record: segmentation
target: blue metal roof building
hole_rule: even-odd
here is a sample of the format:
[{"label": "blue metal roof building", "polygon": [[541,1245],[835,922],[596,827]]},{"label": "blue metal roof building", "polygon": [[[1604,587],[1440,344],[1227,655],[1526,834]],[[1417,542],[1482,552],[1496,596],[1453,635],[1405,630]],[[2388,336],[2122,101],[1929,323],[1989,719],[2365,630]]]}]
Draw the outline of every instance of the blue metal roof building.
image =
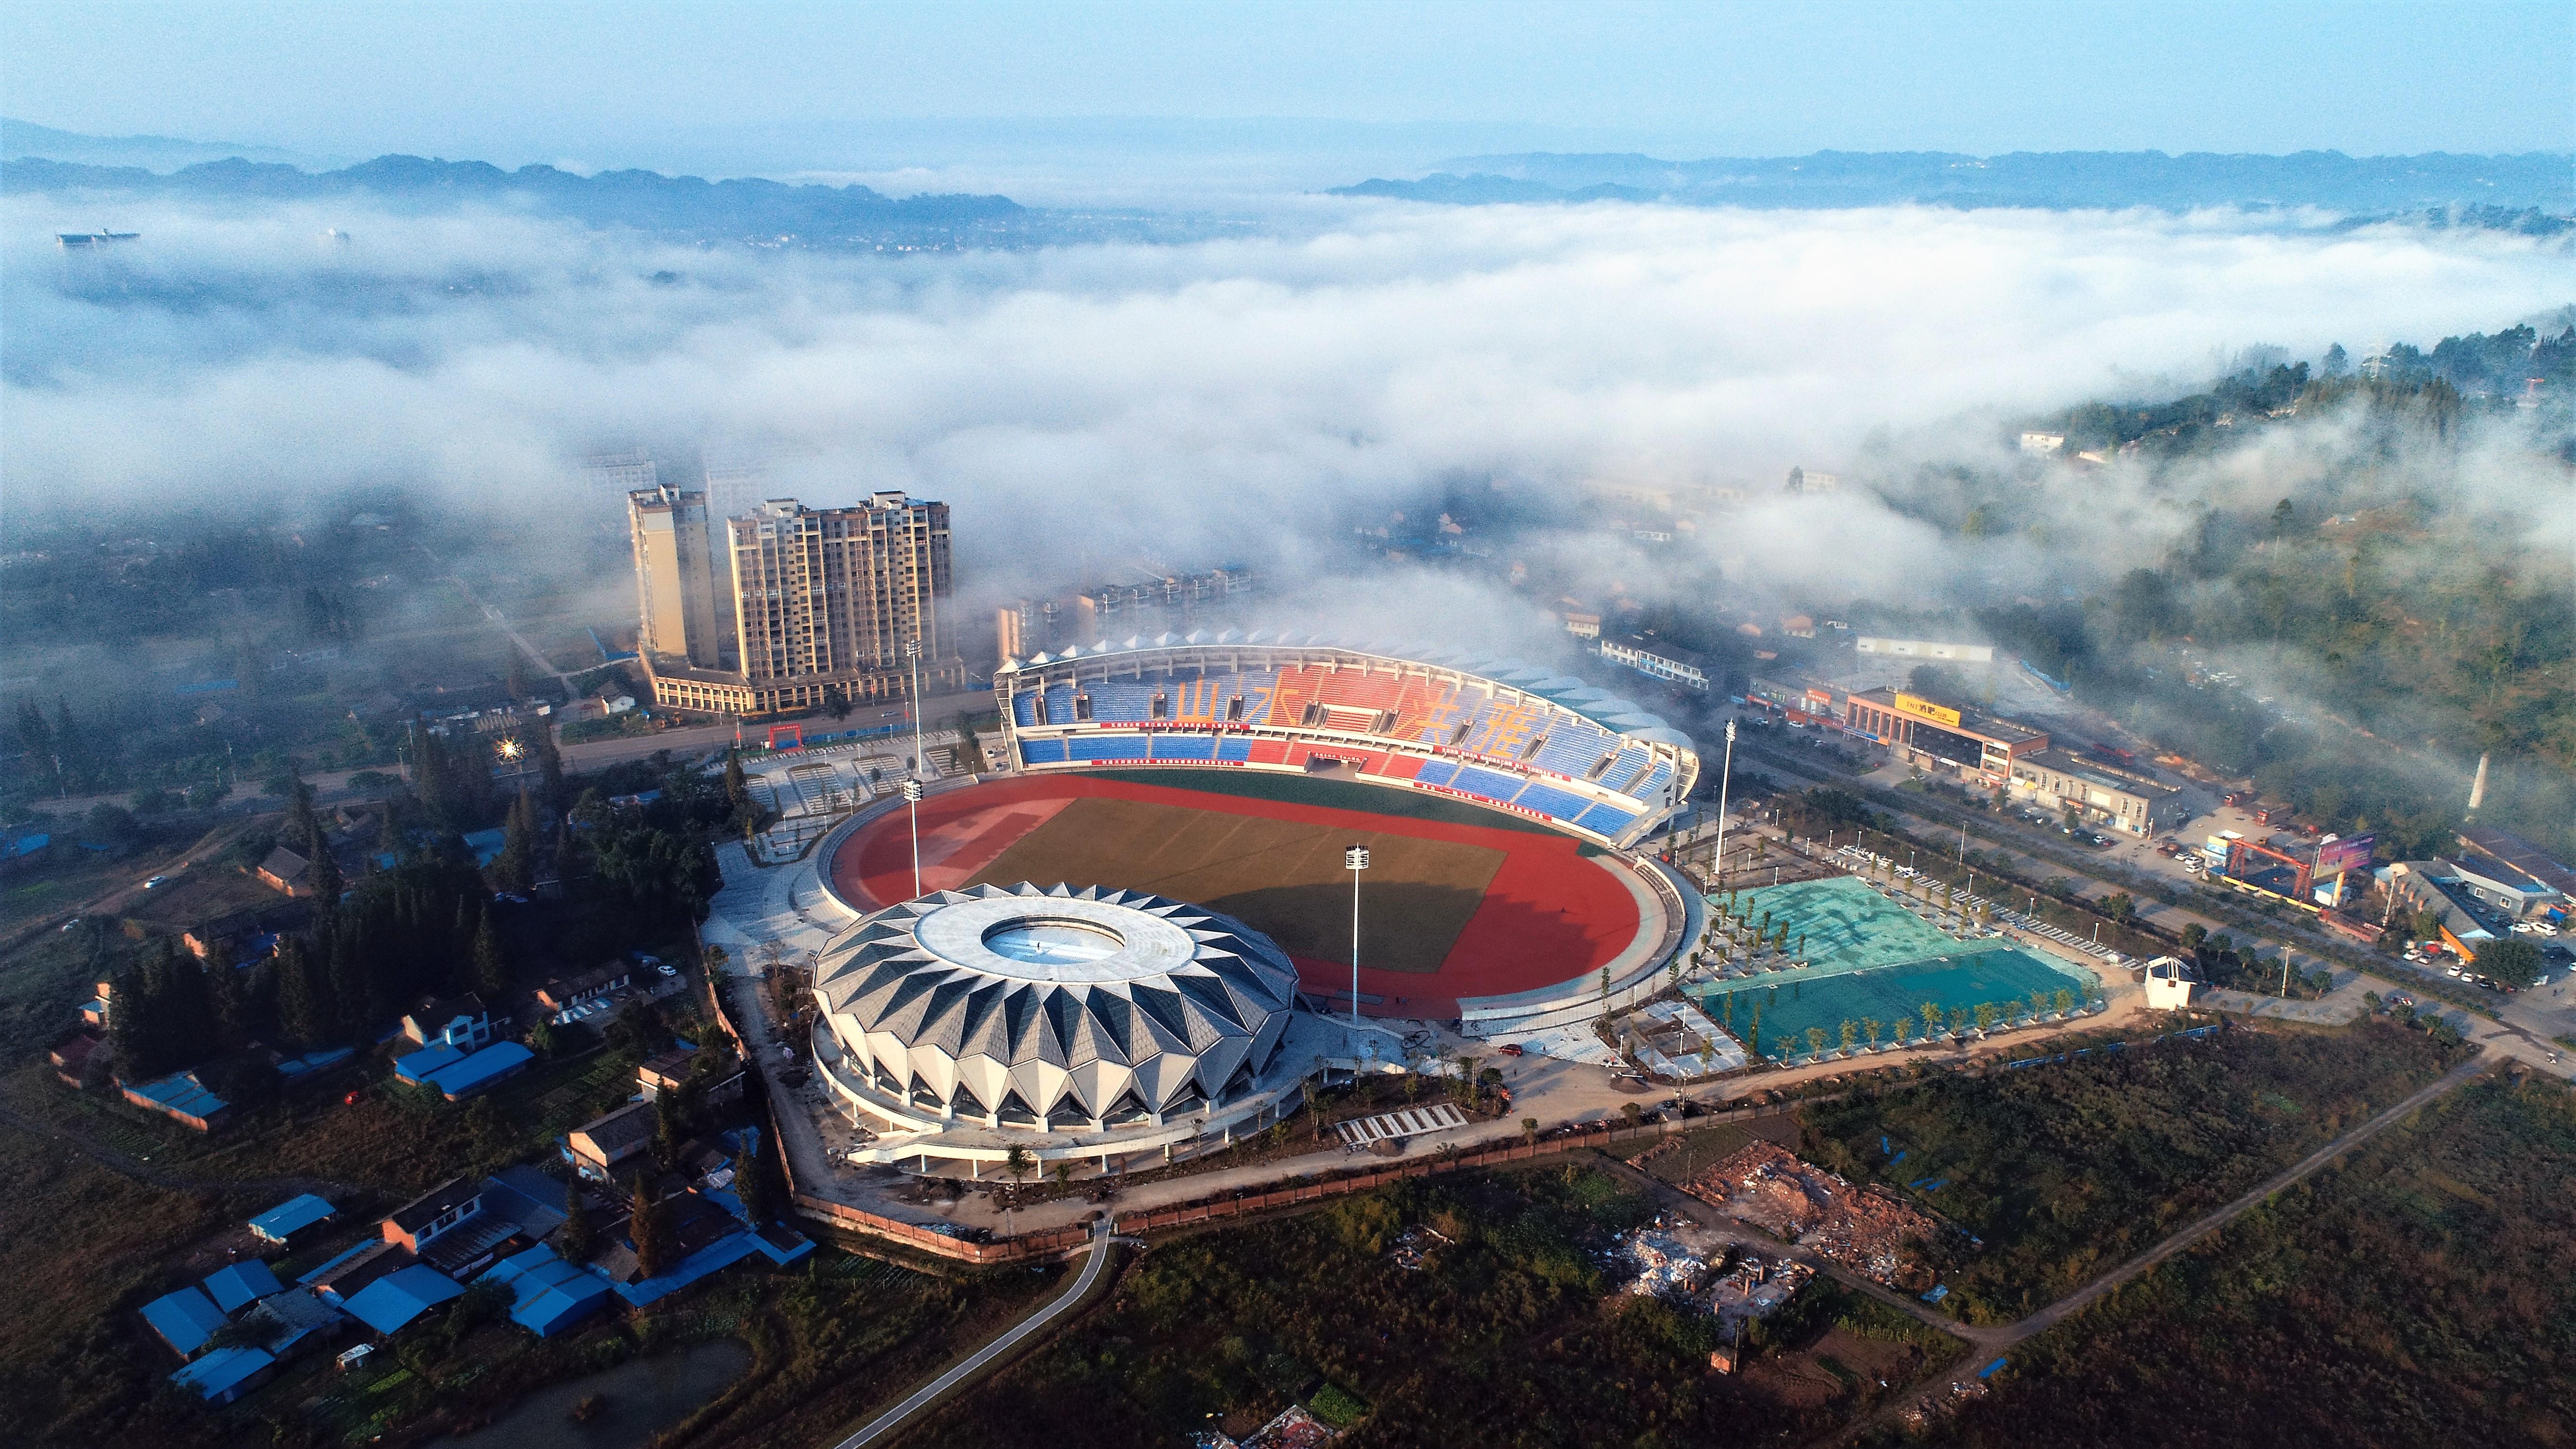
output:
[{"label": "blue metal roof building", "polygon": [[136,1105],[168,1115],[201,1131],[208,1131],[229,1113],[231,1104],[211,1090],[191,1071],[184,1071],[137,1085],[122,1085],[122,1094]]},{"label": "blue metal roof building", "polygon": [[267,1350],[235,1346],[220,1349],[184,1366],[170,1376],[172,1381],[194,1390],[204,1399],[219,1405],[233,1402],[254,1388],[276,1361]]},{"label": "blue metal roof building", "polygon": [[302,1194],[250,1219],[248,1225],[255,1235],[266,1241],[284,1245],[300,1232],[336,1217],[336,1209],[329,1201],[312,1194]]},{"label": "blue metal roof building", "polygon": [[566,1262],[549,1247],[537,1246],[503,1260],[476,1280],[506,1283],[512,1288],[515,1300],[510,1319],[543,1338],[583,1320],[610,1300],[613,1288],[606,1276],[592,1269]]},{"label": "blue metal roof building", "polygon": [[424,1265],[414,1264],[368,1285],[343,1305],[344,1310],[380,1333],[391,1335],[431,1308],[462,1296],[464,1290],[448,1277]]},{"label": "blue metal roof building", "polygon": [[468,1053],[447,1043],[438,1043],[397,1058],[394,1063],[395,1074],[402,1080],[416,1084],[424,1084],[433,1073],[465,1061]]},{"label": "blue metal roof building", "polygon": [[191,1286],[168,1294],[145,1305],[141,1311],[147,1323],[175,1351],[183,1357],[193,1355],[227,1321],[224,1312],[199,1288]]},{"label": "blue metal roof building", "polygon": [[282,1285],[265,1262],[253,1259],[229,1265],[206,1278],[203,1285],[219,1309],[228,1315],[257,1300],[282,1291]]},{"label": "blue metal roof building", "polygon": [[514,1042],[502,1042],[476,1052],[454,1063],[429,1072],[423,1080],[452,1102],[489,1087],[522,1069],[534,1060],[534,1054],[524,1045]]}]

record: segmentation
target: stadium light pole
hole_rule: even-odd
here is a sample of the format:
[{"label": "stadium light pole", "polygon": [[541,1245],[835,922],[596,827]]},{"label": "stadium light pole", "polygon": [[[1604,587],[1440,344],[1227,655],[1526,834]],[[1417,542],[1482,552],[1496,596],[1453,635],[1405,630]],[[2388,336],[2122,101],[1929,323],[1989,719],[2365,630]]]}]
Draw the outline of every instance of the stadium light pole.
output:
[{"label": "stadium light pole", "polygon": [[1724,863],[1723,853],[1727,826],[1727,808],[1728,788],[1731,781],[1731,757],[1736,735],[1736,720],[1730,716],[1725,725],[1725,745],[1721,775],[1721,791],[1718,814],[1714,876],[1711,886],[1712,892],[1722,890]]},{"label": "stadium light pole", "polygon": [[913,895],[916,900],[923,894],[918,835],[918,804],[923,795],[922,783],[916,778],[907,777],[902,783],[902,793],[909,809],[912,853]]},{"label": "stadium light pole", "polygon": [[1359,911],[1361,874],[1370,866],[1370,851],[1366,846],[1354,844],[1345,849],[1345,865],[1353,874],[1351,1018],[1354,1029],[1359,1028]]}]

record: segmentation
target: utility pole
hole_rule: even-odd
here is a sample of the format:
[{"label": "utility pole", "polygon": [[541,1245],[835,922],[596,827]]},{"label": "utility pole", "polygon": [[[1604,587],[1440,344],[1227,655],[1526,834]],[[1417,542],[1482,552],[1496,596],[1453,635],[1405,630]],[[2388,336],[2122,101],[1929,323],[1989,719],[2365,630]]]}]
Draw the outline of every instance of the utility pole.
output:
[{"label": "utility pole", "polygon": [[1360,996],[1359,977],[1359,932],[1360,882],[1362,873],[1370,866],[1370,850],[1363,845],[1353,844],[1346,849],[1344,862],[1353,875],[1351,1020],[1354,1029],[1358,1029]]}]

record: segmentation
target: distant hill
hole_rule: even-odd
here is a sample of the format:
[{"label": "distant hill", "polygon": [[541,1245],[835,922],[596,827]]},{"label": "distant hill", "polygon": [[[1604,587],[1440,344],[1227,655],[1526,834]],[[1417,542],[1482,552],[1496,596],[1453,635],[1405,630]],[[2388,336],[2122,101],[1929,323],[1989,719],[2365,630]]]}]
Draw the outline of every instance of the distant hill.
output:
[{"label": "distant hill", "polygon": [[2211,205],[2302,206],[2384,214],[2472,205],[2576,213],[2576,159],[2565,152],[2493,156],[2434,154],[2403,157],[2350,157],[2334,151],[2268,155],[2140,152],[2015,153],[1991,157],[1929,152],[1871,153],[1821,152],[1803,157],[1669,161],[1642,155],[1533,153],[1457,158],[1418,180],[1372,179],[1331,193],[1461,204],[1568,202],[1602,199],[1775,208],[1831,208],[1913,202],[1964,207],[2007,206],[2059,209],[2144,206],[2175,210]]},{"label": "distant hill", "polygon": [[600,227],[629,227],[660,234],[784,245],[843,246],[876,243],[995,245],[1033,214],[1004,196],[930,195],[894,199],[865,186],[792,185],[758,178],[720,181],[631,170],[584,176],[538,164],[508,172],[488,164],[390,155],[343,169],[318,173],[233,158],[193,165],[165,175],[138,168],[90,166],[27,158],[0,164],[0,190],[12,195],[48,193],[90,200],[116,196],[280,200],[347,197],[407,210],[443,209],[467,202],[485,202]]},{"label": "distant hill", "polygon": [[41,159],[105,167],[131,167],[167,172],[197,163],[234,158],[295,165],[313,169],[335,164],[330,160],[276,148],[225,142],[203,142],[156,136],[99,137],[64,131],[13,118],[0,117],[0,157]]}]

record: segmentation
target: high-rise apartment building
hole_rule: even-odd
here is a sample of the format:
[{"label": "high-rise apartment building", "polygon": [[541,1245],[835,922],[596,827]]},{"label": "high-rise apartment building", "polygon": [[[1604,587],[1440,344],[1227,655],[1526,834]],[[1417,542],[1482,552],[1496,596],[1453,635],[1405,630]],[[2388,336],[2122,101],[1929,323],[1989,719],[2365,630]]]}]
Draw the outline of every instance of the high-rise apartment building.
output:
[{"label": "high-rise apartment building", "polygon": [[712,563],[705,494],[667,484],[628,494],[629,520],[639,600],[639,654],[679,660],[700,668],[719,669],[728,665],[718,619],[718,574]]},{"label": "high-rise apartment building", "polygon": [[[964,667],[947,638],[942,614],[951,585],[948,506],[883,492],[852,508],[811,509],[792,499],[770,500],[737,518],[710,518],[700,494],[659,488],[631,499],[645,661],[656,701],[667,706],[758,716],[901,695],[910,687],[907,645],[918,642],[923,686],[963,687]],[[719,638],[713,663],[696,644],[701,622]],[[694,567],[684,536],[693,522],[703,551]],[[661,604],[665,578],[685,596],[676,608]],[[675,541],[663,543],[664,520]]]}]

